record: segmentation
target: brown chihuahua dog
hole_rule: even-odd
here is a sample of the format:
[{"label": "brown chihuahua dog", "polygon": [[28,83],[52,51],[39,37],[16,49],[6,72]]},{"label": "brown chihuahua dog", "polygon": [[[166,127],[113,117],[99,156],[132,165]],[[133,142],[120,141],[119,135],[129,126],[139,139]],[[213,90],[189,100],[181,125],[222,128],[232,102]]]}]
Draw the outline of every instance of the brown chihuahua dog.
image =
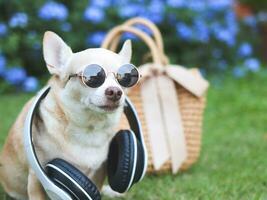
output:
[{"label": "brown chihuahua dog", "polygon": [[[118,54],[108,50],[100,48],[89,49],[75,53],[64,42],[59,36],[52,32],[46,32],[44,36],[43,45],[43,51],[44,57],[48,70],[53,75],[48,83],[52,88],[40,105],[38,113],[35,117],[33,127],[33,139],[38,159],[43,166],[49,161],[56,157],[64,159],[75,166],[90,178],[97,186],[100,191],[106,175],[105,166],[109,144],[116,132],[115,129],[118,125],[123,110],[123,106],[125,98],[124,89],[118,82],[114,75],[119,67],[130,62],[131,56],[131,41],[126,41]],[[45,200],[46,196],[41,185],[32,169],[29,166],[26,158],[23,141],[23,129],[26,116],[32,101],[31,99],[24,107],[10,130],[9,134],[2,151],[0,163],[0,181],[6,192],[12,197],[16,199]],[[85,80],[78,75],[84,71],[87,66],[92,64],[96,64],[104,69],[106,75],[103,83],[98,87],[90,87],[86,86]],[[113,196],[116,193],[107,188],[106,190],[109,196]],[[79,76],[72,76],[74,74]]]}]

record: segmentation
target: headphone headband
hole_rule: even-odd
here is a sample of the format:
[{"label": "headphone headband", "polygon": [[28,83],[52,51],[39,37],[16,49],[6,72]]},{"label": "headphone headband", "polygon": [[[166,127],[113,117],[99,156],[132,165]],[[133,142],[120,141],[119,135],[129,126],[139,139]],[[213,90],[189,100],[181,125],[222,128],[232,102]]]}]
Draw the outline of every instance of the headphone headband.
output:
[{"label": "headphone headband", "polygon": [[137,112],[129,98],[126,95],[126,102],[125,100],[126,105],[124,107],[124,114],[125,114],[131,129],[132,129],[137,138],[143,146],[144,164],[144,169],[141,177],[139,181],[141,181],[144,177],[147,167],[147,152],[142,131],[141,123],[138,116]]},{"label": "headphone headband", "polygon": [[72,200],[72,198],[63,190],[62,190],[58,187],[49,179],[45,173],[43,168],[42,168],[40,163],[37,158],[36,152],[35,152],[33,144],[32,131],[32,125],[34,117],[34,113],[36,112],[39,105],[41,101],[48,93],[51,87],[47,86],[40,90],[37,94],[27,115],[24,128],[24,146],[26,153],[27,158],[29,163],[39,180],[42,184],[46,192],[51,199],[65,200]]}]

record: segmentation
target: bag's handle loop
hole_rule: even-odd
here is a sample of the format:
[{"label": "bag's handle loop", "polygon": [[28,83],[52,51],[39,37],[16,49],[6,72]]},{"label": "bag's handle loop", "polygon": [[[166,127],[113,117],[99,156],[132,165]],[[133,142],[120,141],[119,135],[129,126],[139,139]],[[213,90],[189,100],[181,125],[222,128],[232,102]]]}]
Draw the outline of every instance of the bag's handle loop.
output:
[{"label": "bag's handle loop", "polygon": [[[151,21],[147,19],[140,17],[137,17],[130,19],[123,23],[123,25],[132,26],[140,24],[146,27],[152,32],[155,42],[161,53],[161,57],[162,61],[165,65],[169,64],[169,60],[167,56],[165,55],[164,50],[164,45],[161,33],[157,26]],[[121,34],[119,35],[111,41],[110,48],[110,50],[115,51],[119,43],[121,36]]]},{"label": "bag's handle loop", "polygon": [[[164,52],[164,46],[162,36],[159,30],[155,24],[149,20],[146,19],[141,17],[137,17],[130,19],[123,23],[123,25],[130,26],[139,25],[143,25],[143,26],[148,28],[151,32],[152,33],[155,40],[155,42],[160,51]],[[119,36],[113,40],[110,47],[111,50],[114,50],[119,42],[120,38]]]},{"label": "bag's handle loop", "polygon": [[103,48],[110,49],[111,40],[112,42],[113,40],[113,39],[125,32],[129,32],[135,35],[141,39],[146,43],[150,50],[152,55],[153,62],[158,65],[156,66],[162,68],[163,67],[164,61],[161,59],[162,57],[160,50],[159,50],[154,41],[154,40],[150,39],[152,38],[142,31],[136,28],[127,26],[125,25],[120,25],[110,30],[106,36],[101,46]]}]

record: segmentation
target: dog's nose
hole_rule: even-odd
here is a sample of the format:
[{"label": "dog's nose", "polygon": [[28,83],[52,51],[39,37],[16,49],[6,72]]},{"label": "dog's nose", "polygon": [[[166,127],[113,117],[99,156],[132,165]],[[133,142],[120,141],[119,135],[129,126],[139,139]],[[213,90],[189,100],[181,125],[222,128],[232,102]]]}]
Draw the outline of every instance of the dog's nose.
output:
[{"label": "dog's nose", "polygon": [[120,90],[118,87],[109,87],[105,90],[105,94],[108,100],[117,101],[121,98],[122,94],[121,88]]}]

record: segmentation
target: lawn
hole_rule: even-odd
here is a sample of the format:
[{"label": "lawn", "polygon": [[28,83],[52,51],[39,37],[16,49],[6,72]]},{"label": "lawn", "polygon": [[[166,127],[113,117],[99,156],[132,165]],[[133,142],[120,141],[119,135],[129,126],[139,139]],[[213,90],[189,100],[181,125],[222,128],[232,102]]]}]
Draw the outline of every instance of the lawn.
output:
[{"label": "lawn", "polygon": [[[208,95],[208,104],[206,108],[203,135],[203,145],[199,162],[188,171],[174,176],[170,175],[148,176],[128,193],[125,199],[152,200],[163,200],[184,199],[188,200],[201,199],[209,199],[236,200],[267,199],[267,111],[267,74],[257,74],[246,78],[237,80],[229,78],[222,83],[217,83],[210,87]],[[22,106],[30,95],[17,94],[15,95],[2,95],[0,98],[0,141],[2,146],[8,130]]]}]

